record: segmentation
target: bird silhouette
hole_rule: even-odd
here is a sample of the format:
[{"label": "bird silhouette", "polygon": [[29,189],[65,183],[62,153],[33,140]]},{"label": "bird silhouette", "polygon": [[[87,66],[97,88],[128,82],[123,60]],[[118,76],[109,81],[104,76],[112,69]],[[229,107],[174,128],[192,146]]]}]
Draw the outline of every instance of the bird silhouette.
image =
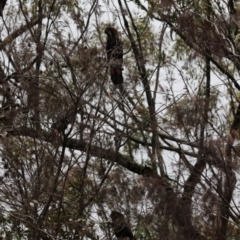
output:
[{"label": "bird silhouette", "polygon": [[112,224],[113,231],[116,237],[119,239],[127,238],[127,236],[130,240],[134,240],[135,239],[130,228],[127,224],[125,220],[124,215],[121,213],[116,211],[112,211],[110,216],[112,220],[111,226]]},{"label": "bird silhouette", "polygon": [[6,4],[6,1],[8,0],[0,0],[0,16],[2,16],[3,11]]},{"label": "bird silhouette", "polygon": [[122,70],[123,58],[123,49],[122,42],[120,41],[118,33],[116,29],[112,27],[107,27],[105,30],[105,34],[107,35],[107,39],[106,48],[107,57],[110,68],[111,79],[114,85],[122,84],[123,82]]}]

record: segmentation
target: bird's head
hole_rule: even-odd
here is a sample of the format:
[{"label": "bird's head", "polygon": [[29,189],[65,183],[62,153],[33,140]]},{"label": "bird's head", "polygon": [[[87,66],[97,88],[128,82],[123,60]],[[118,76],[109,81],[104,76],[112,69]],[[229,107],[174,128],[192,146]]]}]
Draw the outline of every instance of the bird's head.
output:
[{"label": "bird's head", "polygon": [[114,28],[110,26],[108,26],[107,28],[106,26],[105,33],[105,34],[111,37],[112,36],[118,35],[117,34],[117,30]]}]

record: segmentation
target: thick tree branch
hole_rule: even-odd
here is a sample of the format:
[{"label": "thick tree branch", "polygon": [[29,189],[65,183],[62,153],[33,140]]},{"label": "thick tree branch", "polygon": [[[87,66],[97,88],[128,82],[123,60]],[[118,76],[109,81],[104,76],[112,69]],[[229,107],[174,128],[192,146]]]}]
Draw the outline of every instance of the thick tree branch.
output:
[{"label": "thick tree branch", "polygon": [[[71,149],[83,151],[84,152],[91,151],[92,156],[100,158],[103,158],[110,161],[113,161],[132,172],[143,176],[150,176],[155,177],[157,176],[151,168],[147,166],[143,166],[137,163],[132,161],[127,157],[122,155],[123,154],[118,153],[117,156],[115,151],[111,149],[104,149],[95,145],[89,145],[87,142],[78,140],[70,139],[68,139],[66,143],[66,147]],[[38,134],[35,130],[25,127],[21,127],[9,131],[10,134],[14,136],[22,136],[34,138],[45,141],[51,143],[53,142],[53,135],[44,131],[42,131]]]},{"label": "thick tree branch", "polygon": [[[4,49],[4,47],[8,45],[13,41],[19,36],[25,32],[29,30],[29,28],[30,28],[38,24],[39,20],[40,19],[34,19],[36,20],[32,20],[32,21],[16,30],[5,38],[1,43],[0,41],[0,51]],[[42,16],[42,20],[44,17],[46,16]]]}]

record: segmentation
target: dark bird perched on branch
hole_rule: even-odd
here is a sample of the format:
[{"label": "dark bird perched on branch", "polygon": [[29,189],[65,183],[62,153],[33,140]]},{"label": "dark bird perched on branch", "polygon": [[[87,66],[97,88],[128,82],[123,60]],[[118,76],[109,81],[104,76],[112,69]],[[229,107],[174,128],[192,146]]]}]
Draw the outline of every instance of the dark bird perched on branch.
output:
[{"label": "dark bird perched on branch", "polygon": [[51,128],[54,132],[54,135],[57,136],[60,134],[62,134],[63,135],[65,131],[68,126],[75,118],[76,114],[76,109],[74,108],[72,108],[68,110],[68,111],[60,113],[56,118],[55,122],[52,123]]},{"label": "dark bird perched on branch", "polygon": [[0,0],[0,16],[2,16],[2,13],[6,4],[6,1],[8,0]]},{"label": "dark bird perched on branch", "polygon": [[234,4],[233,0],[229,0],[228,2],[228,6],[230,14],[235,14],[235,12],[236,12],[234,8]]},{"label": "dark bird perched on branch", "polygon": [[118,33],[116,29],[112,27],[108,27],[105,29],[105,33],[107,36],[107,40],[106,49],[108,62],[110,67],[111,75],[111,79],[114,85],[122,84],[123,80],[122,72],[123,56],[123,48],[122,43],[119,38]]},{"label": "dark bird perched on branch", "polygon": [[240,139],[240,103],[238,103],[238,107],[234,115],[234,119],[232,124],[231,125],[230,130],[230,134],[229,132],[227,141],[228,140],[225,150],[226,156],[231,156],[231,152],[233,148],[233,146],[235,139]]},{"label": "dark bird perched on branch", "polygon": [[231,126],[231,130],[234,130],[232,129],[239,131],[240,133],[240,102],[237,109],[237,110],[234,115],[234,120]]},{"label": "dark bird perched on branch", "polygon": [[111,223],[114,233],[118,239],[129,238],[130,240],[134,240],[135,239],[132,233],[130,228],[128,227],[126,221],[125,223],[124,215],[121,213],[116,211],[112,211],[110,216],[112,220],[112,223]]}]

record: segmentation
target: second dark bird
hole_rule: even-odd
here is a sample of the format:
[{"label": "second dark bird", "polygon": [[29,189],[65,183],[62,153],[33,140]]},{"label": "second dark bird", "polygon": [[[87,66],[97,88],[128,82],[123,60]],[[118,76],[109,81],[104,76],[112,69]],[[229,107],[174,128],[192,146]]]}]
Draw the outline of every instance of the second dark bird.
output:
[{"label": "second dark bird", "polygon": [[54,135],[56,136],[60,135],[58,134],[64,135],[65,130],[67,129],[68,125],[69,124],[73,122],[76,115],[76,109],[74,108],[70,108],[68,111],[64,112],[62,112],[59,114],[58,115],[53,123],[52,122],[51,128],[54,132]]},{"label": "second dark bird", "polygon": [[239,103],[236,113],[234,115],[234,120],[231,126],[231,130],[233,130],[240,131],[240,103]]},{"label": "second dark bird", "polygon": [[122,70],[123,58],[123,48],[122,43],[120,40],[118,33],[116,29],[112,27],[108,27],[105,29],[105,33],[107,36],[106,51],[107,55],[108,63],[110,67],[111,75],[111,79],[114,85],[122,84],[123,82]]},{"label": "second dark bird", "polygon": [[2,16],[3,11],[6,4],[6,1],[8,0],[0,0],[0,16]]},{"label": "second dark bird", "polygon": [[111,223],[115,236],[119,239],[127,238],[128,236],[128,239],[133,240],[135,239],[132,233],[130,228],[129,227],[126,222],[123,214],[119,212],[115,211],[112,211],[110,216],[112,220],[112,223]]}]

